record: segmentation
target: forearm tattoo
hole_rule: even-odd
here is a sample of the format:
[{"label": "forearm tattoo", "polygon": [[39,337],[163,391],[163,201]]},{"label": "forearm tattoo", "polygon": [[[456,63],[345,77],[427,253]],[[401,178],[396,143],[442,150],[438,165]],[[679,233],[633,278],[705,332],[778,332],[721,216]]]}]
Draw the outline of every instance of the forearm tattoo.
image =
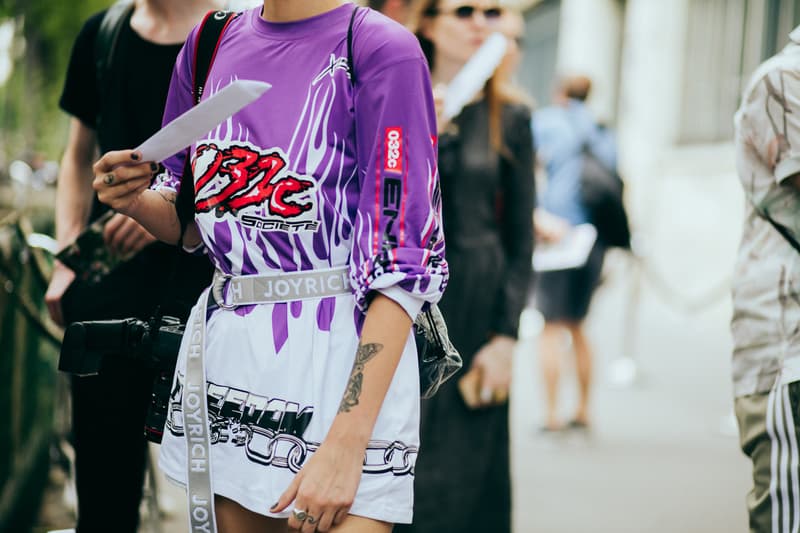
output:
[{"label": "forearm tattoo", "polygon": [[176,196],[173,194],[168,194],[161,191],[158,191],[160,196],[167,202],[174,205],[176,204]]},{"label": "forearm tattoo", "polygon": [[366,363],[377,355],[383,349],[383,345],[378,343],[368,343],[370,344],[359,345],[352,370],[344,396],[342,399],[338,412],[349,412],[354,407],[359,404],[359,399],[362,391],[363,383],[363,373]]}]

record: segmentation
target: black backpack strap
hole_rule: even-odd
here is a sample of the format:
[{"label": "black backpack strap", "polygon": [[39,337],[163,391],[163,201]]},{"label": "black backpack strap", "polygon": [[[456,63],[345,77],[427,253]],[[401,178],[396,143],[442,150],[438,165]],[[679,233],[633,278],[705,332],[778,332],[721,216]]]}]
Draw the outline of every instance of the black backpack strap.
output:
[{"label": "black backpack strap", "polygon": [[[196,42],[192,73],[193,79],[193,100],[195,105],[200,102],[206,81],[225,30],[238,13],[225,11],[211,11],[204,18],[200,25]],[[178,243],[180,248],[183,235],[189,223],[193,220],[195,204],[194,199],[195,194],[192,173],[190,149],[187,149],[185,164],[181,179],[182,183],[176,201],[176,209],[181,227],[180,237]]]},{"label": "black backpack strap", "polygon": [[117,76],[112,75],[112,71],[116,68],[114,58],[117,52],[120,35],[124,26],[129,21],[135,5],[129,0],[122,0],[109,7],[102,19],[94,43],[94,56],[96,93],[98,98],[95,125],[98,143],[102,150],[117,149],[119,145],[119,138],[120,108],[108,102],[106,95],[115,93],[119,88],[122,82]]},{"label": "black backpack strap", "polygon": [[774,220],[768,213],[766,209],[759,207],[751,198],[751,203],[759,215],[773,226],[773,227],[785,240],[792,248],[800,254],[800,243],[794,238],[789,229]]},{"label": "black backpack strap", "polygon": [[[96,71],[96,81],[99,89],[104,87],[107,71],[112,62],[113,57],[122,25],[128,18],[133,10],[135,4],[130,0],[122,0],[109,7],[102,19],[95,42],[94,52]],[[102,90],[98,90],[98,93],[102,94]]]},{"label": "black backpack strap", "polygon": [[360,8],[357,4],[352,12],[348,28],[347,39],[347,60],[351,83],[352,85],[356,85],[356,75],[354,67],[353,52],[352,48],[353,44],[353,28],[356,15]]},{"label": "black backpack strap", "polygon": [[193,91],[195,104],[200,102],[209,71],[214,61],[221,38],[230,23],[239,14],[231,11],[210,11],[202,21],[195,46],[193,77]]}]

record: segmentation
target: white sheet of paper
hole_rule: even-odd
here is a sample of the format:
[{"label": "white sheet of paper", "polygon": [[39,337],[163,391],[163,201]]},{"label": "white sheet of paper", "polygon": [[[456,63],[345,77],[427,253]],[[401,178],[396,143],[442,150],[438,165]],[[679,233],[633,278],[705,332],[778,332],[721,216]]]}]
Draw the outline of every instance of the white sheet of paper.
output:
[{"label": "white sheet of paper", "polygon": [[449,120],[458,115],[466,104],[473,100],[476,94],[482,89],[498,67],[504,56],[508,45],[507,39],[498,31],[489,36],[456,75],[448,85],[444,100],[444,119]]},{"label": "white sheet of paper", "polygon": [[537,243],[535,249],[532,260],[533,269],[538,272],[561,270],[580,267],[585,264],[597,237],[597,230],[592,224],[581,224],[574,227],[556,243]]},{"label": "white sheet of paper", "polygon": [[203,101],[169,123],[144,142],[137,149],[143,154],[141,161],[161,161],[184,149],[238,111],[254,101],[272,86],[268,83],[251,80],[236,80],[229,85],[220,90],[208,99]]}]

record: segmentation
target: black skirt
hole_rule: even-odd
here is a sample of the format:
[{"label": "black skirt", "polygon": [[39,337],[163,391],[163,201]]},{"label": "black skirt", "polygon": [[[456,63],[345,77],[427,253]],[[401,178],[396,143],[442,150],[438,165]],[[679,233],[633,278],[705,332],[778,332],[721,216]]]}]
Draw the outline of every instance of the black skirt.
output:
[{"label": "black skirt", "polygon": [[465,364],[456,375],[443,385],[433,398],[422,401],[420,441],[421,445],[415,469],[415,497],[413,525],[395,525],[394,532],[435,533],[509,533],[511,529],[511,496],[508,404],[477,410],[468,410],[458,391],[457,381],[470,368],[475,354],[490,338],[497,294],[503,282],[504,261],[502,248],[498,244],[465,248],[448,248],[447,257],[451,275],[449,285],[439,305],[447,324],[450,338],[462,356]]},{"label": "black skirt", "polygon": [[605,247],[599,244],[595,244],[585,264],[577,268],[536,273],[533,288],[533,295],[536,307],[542,314],[545,320],[549,322],[561,321],[572,322],[581,322],[588,313],[592,296],[600,280],[605,251]]}]

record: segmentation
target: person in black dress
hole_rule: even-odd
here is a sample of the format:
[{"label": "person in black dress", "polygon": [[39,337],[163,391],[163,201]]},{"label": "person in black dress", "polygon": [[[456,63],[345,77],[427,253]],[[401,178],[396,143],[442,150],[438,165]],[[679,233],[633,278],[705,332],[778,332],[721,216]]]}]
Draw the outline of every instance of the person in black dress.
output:
[{"label": "person in black dress", "polygon": [[[509,427],[507,394],[520,314],[526,304],[533,244],[532,217],[534,202],[533,149],[529,111],[496,74],[475,101],[465,107],[450,123],[439,122],[439,169],[443,199],[443,220],[450,273],[449,284],[440,305],[452,340],[464,360],[464,366],[433,398],[422,402],[421,448],[415,470],[414,524],[409,527],[396,527],[396,531],[427,532],[479,532],[508,533],[511,529],[511,489],[509,459]],[[416,32],[431,67],[433,84],[447,84],[494,29],[498,29],[503,12],[496,4],[481,1],[467,7],[455,0],[428,0],[415,6]],[[479,374],[479,408],[468,408],[457,382],[472,370]]]}]

